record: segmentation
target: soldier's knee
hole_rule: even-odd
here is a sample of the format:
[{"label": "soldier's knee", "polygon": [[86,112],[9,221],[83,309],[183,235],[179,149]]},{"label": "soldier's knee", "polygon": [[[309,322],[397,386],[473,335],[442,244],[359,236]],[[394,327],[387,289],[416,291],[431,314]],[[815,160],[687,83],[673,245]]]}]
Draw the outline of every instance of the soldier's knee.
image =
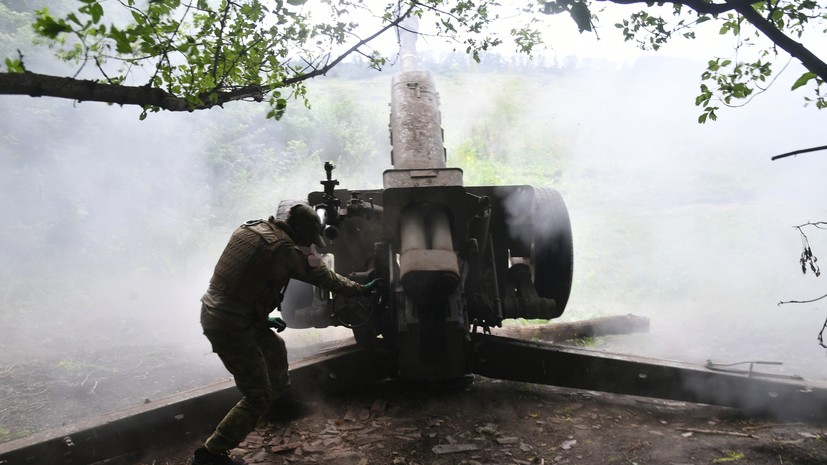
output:
[{"label": "soldier's knee", "polygon": [[285,341],[280,337],[271,331],[268,331],[270,335],[265,335],[259,338],[259,347],[264,357],[269,360],[273,358],[286,359],[287,355],[287,351]]},{"label": "soldier's knee", "polygon": [[244,399],[250,409],[256,411],[265,411],[275,399],[274,393],[269,389],[258,389],[247,391]]}]

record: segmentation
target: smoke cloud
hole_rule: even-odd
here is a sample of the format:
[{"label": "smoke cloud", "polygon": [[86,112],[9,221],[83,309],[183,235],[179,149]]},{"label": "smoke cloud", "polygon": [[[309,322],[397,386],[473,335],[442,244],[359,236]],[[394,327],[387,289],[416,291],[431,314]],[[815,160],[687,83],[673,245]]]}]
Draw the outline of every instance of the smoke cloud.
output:
[{"label": "smoke cloud", "polygon": [[[462,166],[468,185],[482,182],[548,184],[560,190],[569,208],[575,244],[575,282],[564,321],[631,312],[652,318],[651,334],[608,338],[597,343],[601,349],[689,361],[783,360],[786,371],[824,380],[824,355],[814,339],[827,314],[824,304],[778,307],[777,301],[821,296],[824,284],[799,270],[800,242],[793,225],[827,218],[822,203],[827,185],[818,176],[827,171],[827,157],[817,153],[771,163],[771,155],[822,144],[827,114],[803,106],[783,79],[744,108],[721,110],[719,122],[698,126],[694,95],[702,65],[688,60],[642,59],[624,67],[597,64],[542,73],[494,74],[436,73],[450,166]],[[0,106],[3,134],[0,138],[0,318],[0,364],[41,363],[53,380],[69,380],[81,396],[98,399],[109,389],[126,389],[113,382],[127,375],[137,379],[159,366],[176,368],[163,374],[184,390],[228,377],[199,331],[199,302],[219,253],[237,224],[273,213],[279,199],[300,198],[319,187],[322,162],[350,149],[354,162],[336,169],[343,188],[355,190],[380,187],[382,170],[390,167],[386,129],[391,76],[379,75],[367,86],[333,78],[312,83],[310,96],[314,112],[327,115],[319,127],[300,108],[281,123],[263,121],[261,109],[235,106],[202,114],[158,114],[138,123],[136,109],[3,96]],[[134,390],[120,393],[120,403],[101,403],[89,416],[172,393],[162,387],[133,381]],[[320,340],[327,334],[286,331],[289,348]],[[106,356],[121,363],[122,372],[95,371],[89,367]],[[336,142],[340,134],[357,134],[376,143],[349,145]],[[813,233],[810,241],[817,256],[827,245],[826,240]],[[286,135],[286,128],[305,128],[302,138]],[[59,413],[48,427],[77,417]],[[508,167],[497,171],[484,164],[492,159]]]},{"label": "smoke cloud", "polygon": [[[827,157],[818,153],[772,162],[770,156],[801,148],[824,145],[823,130],[827,114],[803,106],[802,96],[788,91],[799,70],[790,70],[768,91],[743,108],[721,108],[717,122],[698,125],[694,98],[703,64],[686,59],[643,58],[623,67],[593,61],[590,67],[543,77],[495,75],[464,89],[445,79],[436,81],[442,96],[446,133],[460,142],[499,116],[498,137],[526,150],[525,140],[544,140],[548,153],[529,160],[517,150],[508,154],[514,168],[531,163],[533,173],[508,172],[506,182],[519,182],[520,174],[536,183],[547,182],[562,191],[571,217],[575,248],[575,282],[564,321],[611,314],[636,313],[652,318],[651,334],[609,338],[596,342],[601,349],[701,363],[709,359],[723,363],[751,360],[784,361],[783,372],[800,374],[810,379],[824,379],[824,354],[815,340],[827,314],[823,303],[777,306],[778,301],[818,297],[826,286],[811,274],[802,277],[798,261],[801,250],[798,233],[791,226],[827,218],[827,212],[819,200],[827,193],[819,175],[827,169]],[[825,238],[810,233],[814,253],[825,248]],[[520,111],[509,112],[508,98]]]},{"label": "smoke cloud", "polygon": [[[0,423],[9,433],[0,440],[13,439],[29,431],[55,427],[229,378],[201,332],[199,323],[200,297],[205,292],[214,264],[233,229],[246,220],[274,214],[280,199],[305,197],[324,174],[320,158],[303,159],[304,147],[290,149],[275,125],[253,107],[199,114],[157,114],[139,123],[138,110],[62,101],[4,97],[0,107],[4,133],[0,145],[0,215],[4,220],[0,235],[0,363],[6,369],[9,382],[26,379],[22,387],[3,383],[3,397],[16,398],[23,388],[43,396],[38,410],[11,402]],[[288,331],[284,335],[297,357],[305,345],[344,335],[340,332]],[[239,123],[254,118],[256,122],[234,132]],[[249,168],[238,164],[253,159]],[[274,153],[285,153],[286,161]]]}]

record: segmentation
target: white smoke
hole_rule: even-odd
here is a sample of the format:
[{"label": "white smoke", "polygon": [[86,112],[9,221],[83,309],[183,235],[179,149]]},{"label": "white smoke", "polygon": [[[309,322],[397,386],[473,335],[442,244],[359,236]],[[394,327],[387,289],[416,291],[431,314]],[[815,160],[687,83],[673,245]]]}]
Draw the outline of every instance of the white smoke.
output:
[{"label": "white smoke", "polygon": [[[771,155],[825,143],[821,136],[827,114],[803,107],[784,80],[744,108],[721,110],[719,122],[698,126],[694,95],[702,64],[685,60],[645,59],[625,68],[575,69],[539,75],[436,75],[448,151],[448,162],[483,119],[499,121],[494,141],[513,162],[510,173],[496,173],[504,183],[551,183],[563,193],[571,217],[575,248],[575,282],[565,320],[632,312],[652,318],[651,334],[608,339],[601,348],[695,362],[756,359],[785,361],[788,371],[823,379],[823,353],[815,344],[815,334],[827,315],[824,304],[777,307],[777,301],[822,295],[823,282],[798,271],[799,239],[792,225],[827,219],[822,179],[827,158],[818,153],[770,163]],[[123,344],[177,345],[211,378],[227,376],[199,332],[198,303],[219,253],[233,228],[249,218],[267,216],[281,198],[299,198],[316,189],[323,174],[319,160],[297,156],[301,167],[281,183],[253,182],[248,197],[233,199],[228,209],[216,209],[215,173],[203,155],[219,143],[274,149],[276,140],[269,130],[238,130],[247,137],[222,142],[210,138],[217,130],[251,121],[231,108],[206,114],[155,115],[138,124],[136,110],[5,96],[0,108],[3,123],[0,213],[5,220],[0,251],[0,315],[11,336],[0,339],[3,361],[56,357]],[[390,77],[359,89],[359,101],[370,102],[370,116],[386,124]],[[343,187],[356,190],[378,186],[384,166],[367,158],[362,166],[342,167],[337,173],[367,173],[363,179],[339,176]],[[827,243],[815,233],[811,240],[816,255]],[[340,91],[315,82],[316,96]],[[305,145],[315,141],[317,134],[308,134]],[[295,154],[307,153],[294,144]],[[385,131],[375,135],[385,143]]]}]

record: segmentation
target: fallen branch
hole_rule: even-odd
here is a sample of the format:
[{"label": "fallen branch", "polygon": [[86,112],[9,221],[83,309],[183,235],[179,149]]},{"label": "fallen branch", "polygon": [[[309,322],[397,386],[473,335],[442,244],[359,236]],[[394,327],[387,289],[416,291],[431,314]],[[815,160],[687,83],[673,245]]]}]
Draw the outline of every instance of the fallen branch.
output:
[{"label": "fallen branch", "polygon": [[544,324],[540,325],[514,326],[506,326],[496,330],[498,335],[531,340],[562,341],[590,337],[594,337],[610,335],[638,333],[645,333],[649,331],[649,319],[645,317],[629,314],[613,316],[602,317],[574,322]]},{"label": "fallen branch", "polygon": [[747,431],[752,431],[760,429],[774,428],[779,427],[804,426],[804,423],[796,422],[794,423],[785,423],[767,424],[755,426],[747,427],[743,427],[742,430]]},{"label": "fallen branch", "polygon": [[302,446],[302,442],[292,442],[280,445],[274,446],[270,449],[270,453],[280,453],[294,450]]},{"label": "fallen branch", "polygon": [[443,445],[437,445],[432,447],[432,451],[437,455],[441,455],[462,452],[467,452],[479,450],[480,447],[476,444],[445,444]]},{"label": "fallen branch", "polygon": [[759,437],[753,434],[728,431],[716,430],[712,430],[689,428],[676,428],[677,430],[682,431],[694,433],[716,435],[721,435],[759,439]]}]

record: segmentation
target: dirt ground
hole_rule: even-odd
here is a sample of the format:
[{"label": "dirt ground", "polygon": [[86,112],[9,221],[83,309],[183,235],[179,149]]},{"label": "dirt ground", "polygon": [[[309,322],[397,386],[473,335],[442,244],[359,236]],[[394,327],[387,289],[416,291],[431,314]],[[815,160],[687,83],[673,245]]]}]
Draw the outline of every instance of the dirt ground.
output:
[{"label": "dirt ground", "polygon": [[18,357],[16,361],[0,361],[0,443],[22,438],[32,434],[66,426],[124,408],[141,404],[147,399],[155,400],[183,391],[210,384],[228,376],[220,365],[208,370],[182,359],[180,350],[174,347],[150,347],[122,346],[107,350],[67,353],[60,357]]},{"label": "dirt ground", "polygon": [[[261,425],[233,454],[251,464],[405,464],[642,464],[689,465],[729,463],[827,465],[827,425],[784,419],[746,417],[726,408],[495,380],[477,377],[470,386],[452,390],[417,390],[400,383],[386,382],[349,394],[310,399],[310,414],[294,421]],[[217,362],[210,373],[181,358],[176,348],[154,347],[151,353],[132,348],[65,355],[59,359],[40,359],[0,365],[0,442],[78,421],[94,407],[105,412],[140,402],[148,393],[162,397],[171,384],[197,387],[218,376],[227,376]],[[193,437],[189,442],[127,462],[144,465],[183,465],[204,437]]]},{"label": "dirt ground", "polygon": [[[263,425],[232,453],[250,464],[429,464],[433,465],[450,464],[630,464],[687,465],[728,463],[822,465],[827,464],[827,425],[765,418],[749,418],[727,408],[477,378],[467,388],[450,391],[416,391],[397,383],[384,383],[359,392],[313,400],[311,414],[291,422]],[[198,441],[137,462],[156,465],[184,465]]]}]

